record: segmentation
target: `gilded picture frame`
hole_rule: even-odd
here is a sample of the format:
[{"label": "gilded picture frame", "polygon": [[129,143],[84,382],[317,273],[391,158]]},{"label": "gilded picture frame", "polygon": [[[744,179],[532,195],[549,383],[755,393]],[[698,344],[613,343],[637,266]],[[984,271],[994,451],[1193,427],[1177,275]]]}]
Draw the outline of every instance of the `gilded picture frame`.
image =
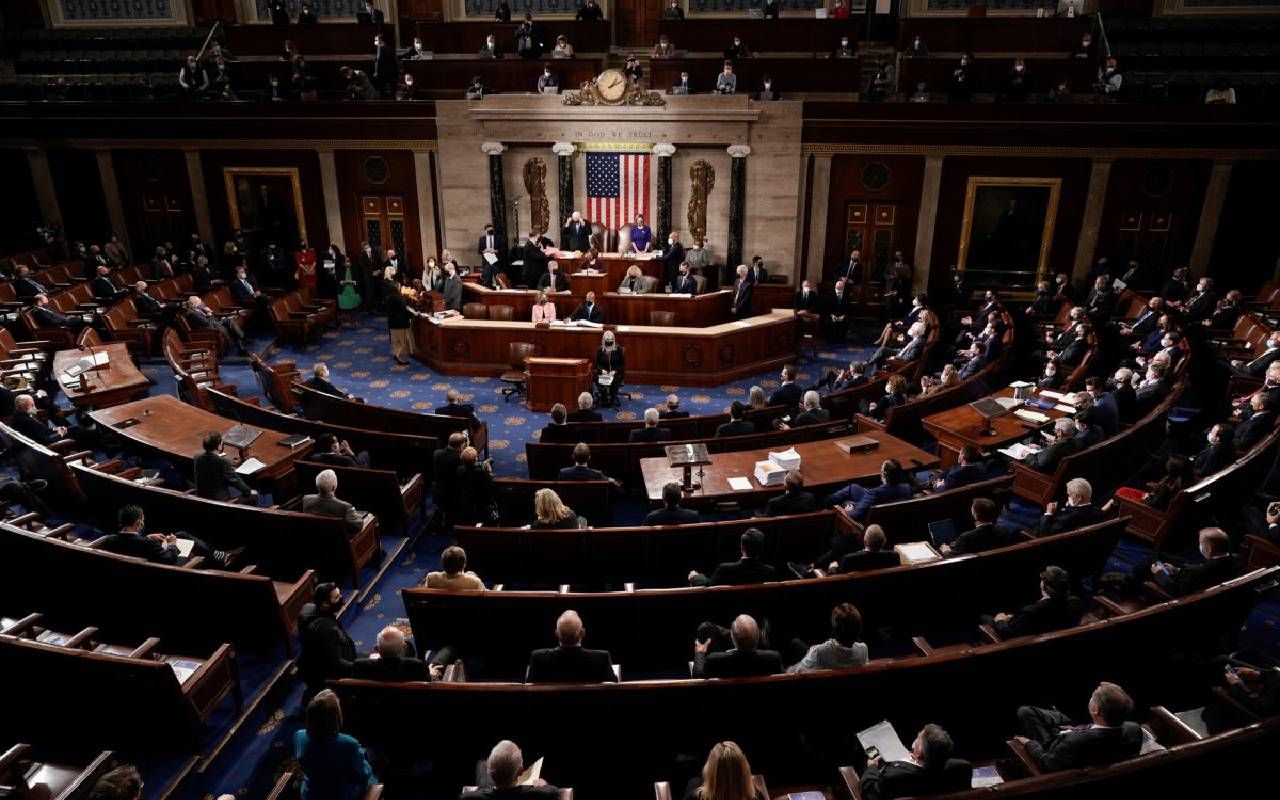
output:
[{"label": "gilded picture frame", "polygon": [[956,269],[961,274],[968,270],[990,274],[1003,273],[1006,278],[1000,281],[1009,285],[1030,286],[1049,277],[1049,261],[1061,191],[1061,178],[1000,177],[970,176],[967,185]]},{"label": "gilded picture frame", "polygon": [[[293,167],[224,167],[223,174],[227,205],[232,228],[243,230],[248,238],[282,239],[278,244],[291,250],[297,245],[298,241],[288,242],[289,238],[309,242],[304,211],[299,170]],[[268,193],[280,206],[281,215],[270,220],[259,220],[253,202],[265,186]],[[287,190],[288,197],[278,196]]]}]

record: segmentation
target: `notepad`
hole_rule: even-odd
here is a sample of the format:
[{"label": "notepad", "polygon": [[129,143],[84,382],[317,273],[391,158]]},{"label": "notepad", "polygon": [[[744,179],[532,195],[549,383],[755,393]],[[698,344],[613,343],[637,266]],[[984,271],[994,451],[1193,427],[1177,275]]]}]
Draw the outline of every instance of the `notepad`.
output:
[{"label": "notepad", "polygon": [[254,473],[266,466],[264,462],[252,457],[243,462],[236,468],[235,472],[240,475],[249,475]]},{"label": "notepad", "polygon": [[1015,417],[1025,421],[1037,424],[1042,424],[1047,422],[1051,419],[1047,415],[1037,412],[1024,409],[1019,409],[1013,412]]},{"label": "notepad", "polygon": [[736,476],[727,478],[730,489],[737,491],[743,491],[750,490],[752,486],[750,479],[742,476]]},{"label": "notepad", "polygon": [[1038,393],[1042,397],[1057,401],[1061,401],[1065,399],[1065,395],[1064,394],[1049,390],[1043,390]]},{"label": "notepad", "polygon": [[1073,413],[1077,410],[1074,406],[1066,404],[1055,404],[1052,409],[1066,413]]},{"label": "notepad", "polygon": [[191,539],[178,538],[175,543],[179,554],[182,558],[186,558],[190,556],[194,546],[195,542]]},{"label": "notepad", "polygon": [[531,785],[534,781],[539,780],[544,761],[544,757],[540,757],[519,776],[518,781],[518,785]]},{"label": "notepad", "polygon": [[894,549],[904,564],[913,564],[926,563],[937,560],[941,557],[927,542],[912,542],[895,545]]},{"label": "notepad", "polygon": [[1036,452],[1022,443],[1015,443],[1006,448],[1001,448],[997,451],[1016,460],[1022,460]]},{"label": "notepad", "polygon": [[902,743],[891,723],[886,720],[857,733],[857,737],[864,750],[875,747],[883,763],[895,761],[909,761],[911,756],[910,752]]}]

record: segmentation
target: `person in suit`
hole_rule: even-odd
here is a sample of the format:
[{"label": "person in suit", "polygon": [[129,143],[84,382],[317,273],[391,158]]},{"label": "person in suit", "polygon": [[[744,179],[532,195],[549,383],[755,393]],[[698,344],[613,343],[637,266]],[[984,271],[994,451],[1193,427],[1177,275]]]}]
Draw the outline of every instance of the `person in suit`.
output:
[{"label": "person in suit", "polygon": [[459,800],[557,800],[560,791],[539,777],[529,785],[519,785],[518,780],[524,769],[523,756],[519,747],[513,741],[503,740],[496,745],[486,760],[479,765],[476,778],[477,790],[461,794]]},{"label": "person in suit", "polygon": [[674,482],[665,483],[662,491],[663,507],[650,512],[646,516],[643,525],[675,525],[696,523],[701,521],[699,513],[695,510],[681,507],[680,502],[683,496],[681,484]]},{"label": "person in suit", "polygon": [[1193,460],[1193,473],[1197,479],[1202,479],[1218,472],[1234,463],[1236,458],[1236,451],[1234,441],[1234,427],[1229,423],[1214,424],[1207,435],[1208,444]]},{"label": "person in suit", "polygon": [[371,76],[375,85],[384,94],[392,91],[399,81],[399,67],[393,47],[385,41],[381,33],[374,35],[375,52],[372,59]]},{"label": "person in suit", "polygon": [[[938,725],[930,723],[923,726],[913,741],[910,761],[883,762],[880,758],[872,759],[860,778],[860,790],[864,800],[878,800],[906,796],[922,796],[968,788],[972,772],[966,763],[951,759],[953,745],[951,737]],[[964,764],[965,769],[951,769],[957,763]]]},{"label": "person in suit", "polygon": [[474,405],[461,402],[462,396],[457,389],[449,389],[446,394],[446,404],[435,409],[434,413],[476,421]]},{"label": "person in suit", "polygon": [[572,426],[566,424],[567,416],[567,410],[563,404],[557,403],[552,408],[550,412],[550,422],[541,429],[539,441],[545,443],[572,443],[577,441],[578,435]]},{"label": "person in suit", "polygon": [[35,296],[31,314],[33,320],[39,328],[60,328],[70,331],[73,336],[77,336],[86,324],[80,316],[68,316],[54,310],[50,305],[47,295],[41,294]]},{"label": "person in suit", "polygon": [[95,299],[107,303],[112,303],[122,295],[124,291],[117,288],[110,278],[110,268],[105,265],[100,265],[95,269],[96,275],[91,282],[91,288]]},{"label": "person in suit", "polygon": [[1206,589],[1236,577],[1239,573],[1239,563],[1230,550],[1230,538],[1222,528],[1211,527],[1200,530],[1198,538],[1200,560],[1180,560],[1160,555],[1134,568],[1134,579],[1148,575],[1169,594],[1180,597]]},{"label": "person in suit", "polygon": [[1132,369],[1122,367],[1117,370],[1107,384],[1111,388],[1110,393],[1115,400],[1120,424],[1127,424],[1132,422],[1137,418],[1136,411],[1136,394],[1133,384],[1133,377],[1134,373]]},{"label": "person in suit", "polygon": [[229,288],[233,297],[238,305],[246,308],[265,307],[270,303],[270,298],[255,288],[248,278],[245,266],[238,266],[235,272],[235,278],[230,283]]},{"label": "person in suit", "polygon": [[829,372],[824,381],[832,392],[859,387],[868,381],[866,373],[866,363],[862,361],[851,361],[848,367],[837,372]]},{"label": "person in suit", "polygon": [[768,282],[768,272],[762,256],[757,254],[752,256],[752,262],[749,268],[749,279],[754,283],[758,285],[764,284]]},{"label": "person in suit", "polygon": [[536,289],[550,293],[569,291],[569,279],[559,271],[558,262],[553,259],[547,262],[547,271],[540,276],[536,285]]},{"label": "person in suit", "polygon": [[715,433],[716,438],[731,436],[751,435],[757,432],[755,425],[744,419],[746,408],[740,401],[734,400],[730,407],[730,420],[718,426]]},{"label": "person in suit", "polygon": [[1092,503],[1092,486],[1085,478],[1075,478],[1068,481],[1066,486],[1067,502],[1060,510],[1057,501],[1047,504],[1038,526],[1039,535],[1044,536],[1085,527],[1104,521],[1105,515],[1101,509]]},{"label": "person in suit", "polygon": [[133,291],[131,295],[135,309],[139,316],[148,318],[157,317],[164,311],[164,303],[147,293],[147,282],[139,281],[132,286]]},{"label": "person in suit", "polygon": [[689,418],[690,415],[688,411],[679,410],[679,399],[677,395],[673,394],[669,394],[664,405],[658,407],[660,420]]},{"label": "person in suit", "polygon": [[1089,701],[1088,708],[1091,725],[1073,726],[1070,718],[1058,710],[1024,706],[1018,708],[1017,717],[1021,734],[1014,738],[1025,746],[1029,756],[1043,772],[1048,772],[1111,764],[1137,755],[1141,749],[1143,734],[1138,724],[1127,720],[1133,708],[1133,701],[1121,687],[1104,681],[1094,691]]},{"label": "person in suit", "polygon": [[786,364],[780,372],[781,384],[769,397],[768,404],[772,406],[781,405],[792,411],[798,407],[803,398],[803,393],[799,385],[795,382],[797,370],[793,364]]},{"label": "person in suit", "polygon": [[911,499],[913,489],[907,474],[896,459],[886,459],[881,465],[881,484],[869,490],[856,482],[827,497],[823,502],[824,506],[842,506],[852,519],[860,522],[865,516],[868,509],[874,505],[901,500]]},{"label": "person in suit", "polygon": [[1057,566],[1047,566],[1039,575],[1040,598],[1035,602],[1025,606],[1013,613],[1003,612],[981,618],[982,624],[990,625],[1002,639],[1045,633],[1078,626],[1083,610],[1081,599],[1070,593],[1071,581],[1067,571]]},{"label": "person in suit", "polygon": [[1064,417],[1056,420],[1054,426],[1054,442],[1040,449],[1025,458],[1024,465],[1039,472],[1052,475],[1062,459],[1080,450],[1080,443],[1075,439],[1076,429],[1074,420]]},{"label": "person in suit", "polygon": [[383,308],[383,287],[382,260],[377,251],[366,241],[362,241],[360,249],[355,258],[355,264],[362,285],[369,290],[362,294],[363,307],[366,312],[381,312]]},{"label": "person in suit", "polygon": [[941,550],[944,556],[976,553],[1004,546],[1010,543],[1011,535],[1008,530],[996,524],[999,514],[999,507],[991,499],[979,497],[972,500],[970,512],[975,524],[974,528],[962,534],[953,542],[942,546]]},{"label": "person in suit", "polygon": [[1277,418],[1277,399],[1275,395],[1264,393],[1256,393],[1249,398],[1251,414],[1235,428],[1233,439],[1234,450],[1239,453],[1246,453],[1275,429]]},{"label": "person in suit", "polygon": [[1131,324],[1120,324],[1121,335],[1142,338],[1155,329],[1160,317],[1164,312],[1165,304],[1163,298],[1156,296],[1149,300],[1147,306],[1134,320]]},{"label": "person in suit", "polygon": [[469,525],[486,522],[492,524],[496,519],[496,492],[491,460],[480,461],[478,452],[474,447],[464,446],[458,454],[458,465],[455,475],[453,487],[458,496],[453,504],[454,519],[458,524]]},{"label": "person in suit", "polygon": [[525,679],[525,683],[586,683],[617,682],[618,678],[612,667],[612,661],[608,651],[586,649],[582,645],[586,630],[577,611],[568,610],[561,614],[556,623],[555,634],[558,643],[558,647],[535,650],[531,655]]},{"label": "person in suit", "polygon": [[1198,323],[1210,319],[1216,306],[1216,295],[1213,290],[1213,278],[1202,277],[1197,284],[1195,294],[1182,305],[1183,316],[1185,321]]},{"label": "person in suit", "polygon": [[586,295],[582,303],[570,313],[568,319],[575,321],[582,320],[597,324],[603,324],[603,311],[597,303],[594,291],[589,291]]},{"label": "person in suit", "polygon": [[31,271],[29,266],[22,264],[17,267],[16,274],[12,284],[19,300],[30,300],[39,295],[47,295],[49,291],[45,286],[31,277]]},{"label": "person in suit", "polygon": [[330,381],[330,371],[326,363],[318,362],[313,367],[313,376],[305,381],[304,385],[318,392],[331,396],[346,399],[352,399],[348,392],[335,386]]},{"label": "person in suit", "polygon": [[330,798],[361,798],[377,781],[361,743],[349,735],[341,732],[343,721],[339,700],[331,690],[326,689],[318,692],[306,705],[306,726],[295,732],[293,739],[293,754],[302,773],[302,781],[299,795],[302,800],[326,800]]},{"label": "person in suit", "polygon": [[830,421],[830,412],[826,409],[820,407],[820,396],[816,390],[808,390],[803,395],[801,412],[789,423],[778,421],[778,427],[782,430],[811,425],[824,424]]},{"label": "person in suit", "polygon": [[749,273],[745,263],[737,267],[731,306],[731,312],[734,317],[739,319],[749,316],[751,312],[751,302],[754,283],[748,277]]},{"label": "person in suit", "polygon": [[428,665],[421,660],[407,655],[407,644],[404,632],[393,626],[387,626],[380,631],[377,637],[374,656],[359,658],[353,662],[352,677],[356,679],[386,682],[425,682],[439,679],[443,674],[443,666],[439,664]]},{"label": "person in suit", "polygon": [[740,557],[738,561],[720,563],[709,577],[695,570],[691,570],[688,576],[688,583],[693,586],[743,585],[768,582],[776,579],[778,573],[774,567],[759,560],[764,548],[764,534],[759,529],[749,528],[740,536]]},{"label": "person in suit", "polygon": [[307,460],[334,466],[355,467],[368,468],[370,464],[368,451],[355,452],[346,440],[340,440],[332,433],[326,432],[318,435],[313,450],[306,456]]},{"label": "person in suit", "polygon": [[[509,255],[508,248],[502,237],[498,236],[492,222],[485,222],[484,231],[477,241],[477,251],[483,265],[485,285],[493,287],[496,281],[496,276],[507,269]],[[495,257],[496,261],[490,265],[485,258],[487,254]]]},{"label": "person in suit", "polygon": [[593,398],[589,392],[583,392],[578,395],[577,402],[578,408],[574,411],[568,414],[567,421],[571,424],[591,422],[599,422],[603,421],[603,416],[597,411],[593,410]]},{"label": "person in suit", "polygon": [[[756,620],[749,615],[741,614],[734,619],[730,631],[733,649],[711,653],[712,636],[695,639],[692,676],[696,678],[723,678],[774,675],[784,672],[778,651],[758,649],[760,638],[760,631]],[[704,626],[700,626],[699,633],[704,634]]]},{"label": "person in suit", "polygon": [[850,253],[849,259],[836,267],[834,275],[837,281],[842,279],[847,283],[855,286],[861,283],[863,272],[863,263],[861,259],[861,254],[859,249],[853,249]]},{"label": "person in suit", "polygon": [[875,420],[883,421],[889,409],[902,405],[908,402],[906,378],[899,374],[893,374],[885,381],[885,394],[874,400],[863,400],[860,405],[859,412]]},{"label": "person in suit", "polygon": [[299,675],[307,687],[303,698],[308,698],[324,688],[326,680],[349,677],[356,657],[355,645],[336,616],[343,603],[343,594],[335,583],[323,582],[315,585],[313,602],[305,605],[299,617],[299,634],[301,647],[298,662]]},{"label": "person in suit", "polygon": [[[602,336],[601,346],[597,350],[594,362],[596,377],[596,383],[607,396],[609,404],[616,406],[618,398],[619,390],[625,381],[625,351],[616,345],[615,335],[613,331],[607,329]],[[601,378],[607,379],[608,386],[601,384]]]},{"label": "person in suit", "polygon": [[566,221],[563,227],[561,241],[561,249],[567,251],[576,251],[585,252],[590,249],[590,241],[591,227],[589,223],[583,219],[581,212],[575,210]]},{"label": "person in suit", "polygon": [[628,441],[633,443],[666,441],[671,439],[671,429],[659,426],[660,417],[657,408],[649,408],[644,411],[644,427],[631,430],[629,434]]},{"label": "person in suit", "polygon": [[146,533],[144,511],[140,506],[131,504],[122,507],[118,513],[118,531],[104,537],[95,545],[95,549],[141,559],[154,563],[176,566],[183,560],[177,543],[179,539],[192,540],[191,556],[207,558],[222,569],[228,568],[238,559],[244,548],[229,550],[216,550],[200,539],[183,532],[176,534]]},{"label": "person in suit", "polygon": [[810,280],[806,279],[802,281],[802,287],[795,293],[793,305],[797,312],[813,314],[819,313],[821,307],[821,303],[817,293],[812,287]]},{"label": "person in suit", "polygon": [[1106,390],[1106,383],[1104,379],[1098,376],[1091,376],[1085,379],[1085,389],[1091,400],[1091,412],[1094,423],[1098,425],[1106,437],[1114,436],[1119,430],[1120,422],[1120,412],[1116,397]]},{"label": "person in suit", "polygon": [[463,298],[462,280],[458,275],[453,262],[445,262],[444,267],[445,277],[441,293],[443,297],[445,310],[449,311],[462,312]]},{"label": "person in suit", "polygon": [[503,59],[504,53],[495,36],[491,34],[486,37],[485,41],[478,52],[478,57],[484,59]]},{"label": "person in suit", "polygon": [[993,477],[981,460],[981,453],[975,445],[964,445],[959,452],[957,464],[943,473],[934,482],[934,490],[944,491],[978,483]]},{"label": "person in suit", "polygon": [[350,533],[357,533],[364,527],[366,514],[356,510],[352,504],[337,498],[336,493],[338,482],[336,472],[331,469],[326,469],[317,474],[315,481],[317,494],[304,495],[302,502],[302,512],[306,513],[341,518]]},{"label": "person in suit", "polygon": [[619,287],[619,293],[642,294],[647,292],[647,282],[639,266],[634,264],[629,267],[623,280]]},{"label": "person in suit", "polygon": [[689,780],[682,800],[768,800],[758,789],[754,787],[750,765],[740,747],[733,741],[722,741],[713,746],[699,774]]},{"label": "person in suit", "polygon": [[572,481],[611,480],[601,471],[589,467],[590,454],[590,446],[584,442],[579,442],[575,445],[572,456],[574,462],[573,466],[562,468],[558,474],[558,481]]},{"label": "person in suit", "polygon": [[679,232],[673,231],[668,234],[666,249],[662,251],[660,257],[664,267],[664,283],[671,286],[673,292],[693,294],[696,290],[690,289],[676,289],[677,277],[681,272],[687,279],[689,271],[685,258],[685,249],[679,238]]},{"label": "person in suit", "polygon": [[813,493],[804,491],[804,481],[800,470],[789,470],[784,479],[785,493],[774,497],[767,502],[764,515],[770,517],[807,513],[816,511],[816,499]]},{"label": "person in suit", "polygon": [[535,492],[533,498],[534,519],[528,527],[534,530],[559,530],[585,528],[587,521],[576,514],[571,508],[564,504],[557,492],[549,488],[542,488]]},{"label": "person in suit", "polygon": [[188,299],[183,315],[185,320],[192,330],[201,331],[210,331],[228,339],[242,355],[247,353],[245,334],[235,320],[231,318],[220,320],[214,316],[212,312],[199,296],[193,295]]},{"label": "person in suit", "polygon": [[862,571],[895,567],[901,564],[898,554],[893,550],[885,550],[887,537],[882,527],[876,523],[866,527],[862,537],[862,548],[842,554],[839,561],[830,562],[827,566],[828,574],[845,574]]},{"label": "person in suit", "polygon": [[675,277],[671,283],[671,291],[677,294],[696,295],[698,292],[698,283],[690,273],[690,266],[686,260],[680,263]]},{"label": "person in suit", "polygon": [[405,365],[409,363],[403,356],[413,354],[416,348],[412,335],[412,319],[421,314],[408,306],[406,299],[400,290],[400,286],[396,279],[397,269],[386,263],[382,268],[382,293],[385,298],[388,331],[393,357],[397,364]]},{"label": "person in suit", "polygon": [[866,362],[878,371],[886,360],[891,356],[903,361],[914,361],[922,356],[927,339],[928,328],[924,322],[917,321],[908,328],[907,333],[908,340],[900,347],[895,347],[889,344],[879,347]]},{"label": "person in suit", "polygon": [[1231,360],[1230,365],[1232,374],[1243,377],[1259,378],[1265,375],[1267,368],[1280,357],[1280,330],[1272,332],[1268,335],[1263,353],[1249,361],[1237,360]]},{"label": "person in suit", "polygon": [[373,0],[366,0],[361,11],[357,12],[356,17],[356,22],[360,24],[369,24],[382,25],[384,22],[384,14],[382,10],[375,7]]},{"label": "person in suit", "polygon": [[237,489],[241,501],[256,505],[258,498],[258,492],[250,487],[236,471],[233,461],[224,453],[222,435],[214,430],[205,435],[202,442],[202,452],[196,455],[193,460],[194,482],[196,495],[203,498],[224,501],[232,500],[230,489]]},{"label": "person in suit", "polygon": [[685,17],[683,8],[680,3],[680,0],[671,0],[668,6],[663,13],[663,19],[670,20],[683,20]]}]

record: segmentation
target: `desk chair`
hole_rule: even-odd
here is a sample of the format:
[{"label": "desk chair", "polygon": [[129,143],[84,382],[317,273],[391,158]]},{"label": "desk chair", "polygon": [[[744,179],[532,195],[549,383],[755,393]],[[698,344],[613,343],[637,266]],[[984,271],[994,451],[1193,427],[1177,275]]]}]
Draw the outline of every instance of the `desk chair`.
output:
[{"label": "desk chair", "polygon": [[526,392],[525,362],[528,357],[536,355],[538,345],[527,342],[510,342],[509,347],[509,357],[510,369],[500,376],[500,381],[508,386],[501,391],[506,400],[525,396]]}]

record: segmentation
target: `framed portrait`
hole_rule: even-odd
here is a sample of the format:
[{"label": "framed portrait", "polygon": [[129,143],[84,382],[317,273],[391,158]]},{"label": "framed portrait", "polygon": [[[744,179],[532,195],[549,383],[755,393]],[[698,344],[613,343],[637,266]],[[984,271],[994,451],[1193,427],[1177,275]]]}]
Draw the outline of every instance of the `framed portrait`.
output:
[{"label": "framed portrait", "polygon": [[232,226],[243,231],[247,240],[260,247],[274,243],[288,252],[295,250],[300,241],[307,241],[307,235],[298,168],[225,167],[223,171],[229,214]]},{"label": "framed portrait", "polygon": [[973,284],[998,284],[1017,289],[1033,288],[1037,281],[1047,279],[1049,271],[1049,258],[1061,188],[1061,178],[970,177],[967,186],[956,270],[971,275]]}]

